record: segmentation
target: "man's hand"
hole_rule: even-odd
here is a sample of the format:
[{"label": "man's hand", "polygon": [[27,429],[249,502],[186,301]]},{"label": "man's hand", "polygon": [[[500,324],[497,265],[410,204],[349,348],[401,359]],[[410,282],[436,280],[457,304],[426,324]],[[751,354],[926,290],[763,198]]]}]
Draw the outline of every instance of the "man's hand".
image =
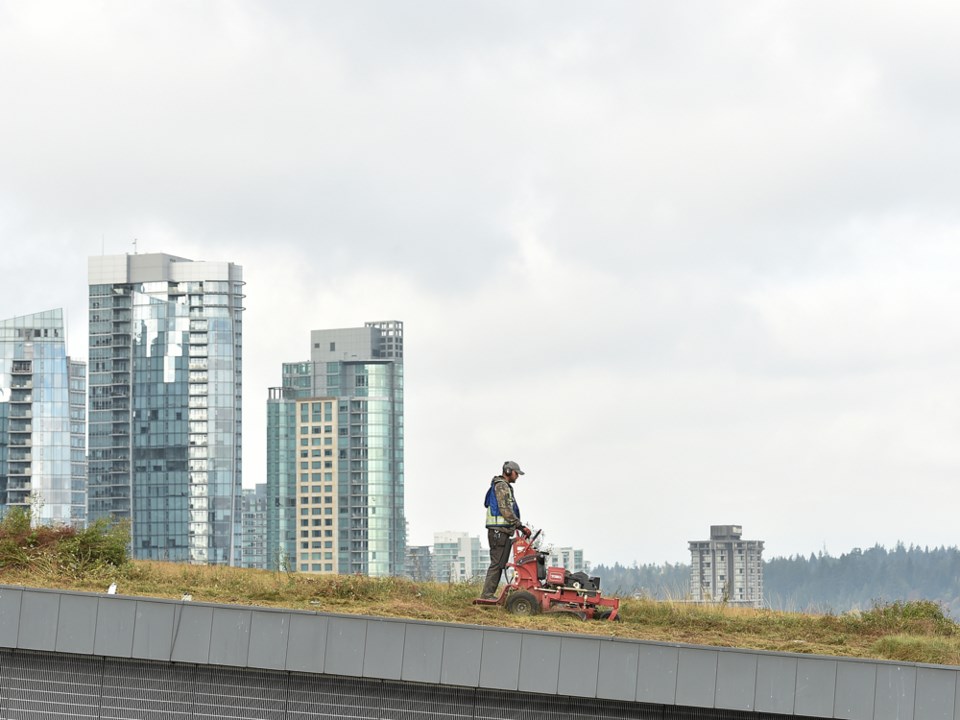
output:
[{"label": "man's hand", "polygon": [[528,527],[524,526],[521,525],[518,529],[525,537],[529,539],[531,536],[531,531]]}]

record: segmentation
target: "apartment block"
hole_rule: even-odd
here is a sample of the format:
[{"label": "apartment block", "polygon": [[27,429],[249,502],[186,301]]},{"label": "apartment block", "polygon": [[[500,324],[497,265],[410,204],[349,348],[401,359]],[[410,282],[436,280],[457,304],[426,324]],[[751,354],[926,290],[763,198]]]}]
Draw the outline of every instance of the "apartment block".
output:
[{"label": "apartment block", "polygon": [[715,525],[710,527],[710,540],[689,541],[691,556],[691,598],[694,602],[731,604],[763,608],[763,567],[762,563],[763,541],[742,539],[742,528],[738,525]]},{"label": "apartment block", "polygon": [[70,358],[67,354],[63,309],[55,309],[0,321],[0,512],[16,506],[31,512],[32,524],[58,524],[83,527],[86,517],[86,363]]},{"label": "apartment block", "polygon": [[484,550],[478,536],[472,536],[465,532],[448,531],[434,533],[434,541],[432,552],[433,578],[438,582],[468,582],[475,581],[483,577],[489,564],[489,557],[484,558]]},{"label": "apartment block", "polygon": [[242,540],[239,566],[247,568],[266,569],[267,563],[266,540],[267,496],[265,483],[261,483],[252,488],[244,488],[242,492],[241,516],[242,532]]},{"label": "apartment block", "polygon": [[310,360],[282,364],[283,386],[268,389],[268,424],[268,567],[289,561],[300,572],[365,574],[373,576],[402,575],[405,563],[405,524],[403,508],[403,326],[400,321],[368,322],[363,327],[312,331]]},{"label": "apartment block", "polygon": [[243,296],[242,268],[232,263],[196,261],[160,253],[89,257],[89,430],[90,440],[88,498],[89,516],[130,519],[134,558],[209,564],[239,564],[241,533],[242,324]]}]

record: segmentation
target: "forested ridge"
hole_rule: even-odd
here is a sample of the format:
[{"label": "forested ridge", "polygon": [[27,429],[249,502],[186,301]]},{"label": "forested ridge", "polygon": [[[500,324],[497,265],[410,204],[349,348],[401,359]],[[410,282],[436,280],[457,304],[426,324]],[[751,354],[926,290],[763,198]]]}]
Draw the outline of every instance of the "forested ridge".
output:
[{"label": "forested ridge", "polygon": [[[776,610],[841,613],[856,609],[867,609],[878,603],[924,599],[938,602],[953,618],[960,618],[960,550],[956,547],[921,547],[899,543],[892,549],[877,545],[865,550],[857,548],[835,557],[823,552],[806,556],[776,557],[764,561],[763,577],[766,606]],[[590,573],[600,576],[605,590],[626,595],[638,595],[661,599],[683,600],[689,596],[690,566],[686,564],[641,565],[625,566],[618,563],[611,566],[598,565],[592,568]]]}]

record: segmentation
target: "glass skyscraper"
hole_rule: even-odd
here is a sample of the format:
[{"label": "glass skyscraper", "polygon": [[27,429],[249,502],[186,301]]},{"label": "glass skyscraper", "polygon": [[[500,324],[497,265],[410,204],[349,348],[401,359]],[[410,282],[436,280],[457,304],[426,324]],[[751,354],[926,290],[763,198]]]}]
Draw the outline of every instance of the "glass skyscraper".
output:
[{"label": "glass skyscraper", "polygon": [[67,357],[63,311],[56,309],[0,321],[0,508],[21,507],[31,510],[33,524],[84,525],[86,510],[86,421],[85,412],[86,364]]},{"label": "glass skyscraper", "polygon": [[266,485],[261,483],[252,488],[244,488],[242,496],[242,542],[240,566],[245,568],[266,569],[266,518],[267,510]]},{"label": "glass skyscraper", "polygon": [[311,361],[283,364],[283,387],[271,388],[268,398],[268,567],[275,568],[280,560],[297,571],[382,576],[404,574],[405,546],[403,440],[403,323],[398,321],[368,322],[364,327],[311,332]]},{"label": "glass skyscraper", "polygon": [[238,564],[240,555],[242,477],[241,470],[241,438],[242,268],[230,262],[198,262],[162,253],[91,257],[89,261],[90,433],[88,504],[90,518],[130,518],[133,557],[205,564]]}]

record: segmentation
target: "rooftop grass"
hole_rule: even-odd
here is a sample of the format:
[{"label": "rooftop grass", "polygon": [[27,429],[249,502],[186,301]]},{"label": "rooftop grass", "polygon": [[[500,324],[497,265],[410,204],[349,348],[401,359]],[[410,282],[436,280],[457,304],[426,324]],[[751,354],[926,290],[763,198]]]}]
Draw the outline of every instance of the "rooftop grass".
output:
[{"label": "rooftop grass", "polygon": [[561,613],[524,617],[511,615],[501,608],[474,606],[471,601],[480,594],[480,584],[416,582],[401,578],[302,574],[224,567],[127,560],[125,549],[127,528],[98,523],[81,532],[68,528],[30,528],[29,517],[11,511],[0,523],[0,584],[104,593],[113,582],[121,595],[179,599],[188,594],[194,601],[390,617],[714,646],[952,665],[960,665],[960,631],[937,603],[927,601],[881,604],[861,613],[819,615],[629,598],[621,599],[622,622],[586,621]]}]

